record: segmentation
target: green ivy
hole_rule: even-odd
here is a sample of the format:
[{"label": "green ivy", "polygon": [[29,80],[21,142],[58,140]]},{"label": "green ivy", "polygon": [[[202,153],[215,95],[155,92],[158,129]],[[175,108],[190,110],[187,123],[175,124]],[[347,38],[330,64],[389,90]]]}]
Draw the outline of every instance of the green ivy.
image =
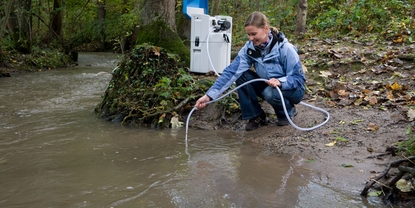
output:
[{"label": "green ivy", "polygon": [[[179,61],[167,53],[165,49],[147,44],[137,45],[129,54],[128,53],[113,72],[113,76],[105,93],[102,103],[96,109],[96,113],[109,119],[113,119],[121,114],[125,115],[123,123],[133,123],[138,125],[155,123],[160,126],[166,127],[170,123],[166,122],[173,112],[182,110],[182,108],[177,108],[182,101],[199,96],[203,93],[205,89],[211,86],[212,82],[201,82],[195,79],[186,71],[182,68]],[[163,119],[159,119],[161,115]]]},{"label": "green ivy", "polygon": [[406,133],[409,137],[409,139],[402,142],[398,143],[399,151],[402,152],[407,155],[415,155],[415,122],[412,122],[412,123],[408,125]]}]

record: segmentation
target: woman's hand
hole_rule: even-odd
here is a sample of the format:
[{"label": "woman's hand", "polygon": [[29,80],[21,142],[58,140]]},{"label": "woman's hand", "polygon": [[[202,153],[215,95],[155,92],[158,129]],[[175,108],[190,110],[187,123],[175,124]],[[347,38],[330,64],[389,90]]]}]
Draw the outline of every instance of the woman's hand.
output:
[{"label": "woman's hand", "polygon": [[197,100],[195,105],[196,109],[204,109],[202,108],[206,107],[206,103],[210,101],[210,97],[206,95],[205,95],[201,97]]},{"label": "woman's hand", "polygon": [[276,87],[280,87],[281,85],[280,81],[278,79],[272,78],[266,82],[269,86]]}]

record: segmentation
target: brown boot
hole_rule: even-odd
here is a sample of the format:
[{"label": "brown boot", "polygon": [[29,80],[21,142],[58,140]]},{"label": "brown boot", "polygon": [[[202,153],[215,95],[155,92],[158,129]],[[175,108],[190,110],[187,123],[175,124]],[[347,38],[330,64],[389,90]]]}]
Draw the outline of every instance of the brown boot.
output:
[{"label": "brown boot", "polygon": [[[289,119],[284,118],[286,119],[279,119],[277,123],[278,126],[285,126],[290,124],[288,120]],[[295,107],[294,106],[293,111],[293,116],[292,114],[291,121],[298,113],[297,109]]]},{"label": "brown boot", "polygon": [[251,131],[256,129],[262,125],[266,125],[267,124],[266,120],[266,116],[265,112],[261,112],[263,113],[259,116],[255,118],[251,119],[250,119],[245,128],[247,132],[248,131]]}]

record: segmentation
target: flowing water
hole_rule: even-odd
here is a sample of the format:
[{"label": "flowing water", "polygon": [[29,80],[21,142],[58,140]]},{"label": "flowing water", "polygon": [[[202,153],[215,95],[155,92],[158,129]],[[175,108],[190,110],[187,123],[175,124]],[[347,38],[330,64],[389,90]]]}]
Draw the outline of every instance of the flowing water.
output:
[{"label": "flowing water", "polygon": [[295,156],[280,156],[243,141],[243,136],[227,131],[215,131],[189,130],[188,144],[185,143],[185,128],[156,130],[122,126],[96,118],[93,112],[107,86],[117,59],[116,55],[104,53],[82,53],[79,58],[79,67],[35,73],[28,73],[0,79],[0,208],[35,207],[231,207],[381,207],[379,202],[362,201],[358,194],[330,189],[307,178],[306,172],[299,168],[302,158]]}]

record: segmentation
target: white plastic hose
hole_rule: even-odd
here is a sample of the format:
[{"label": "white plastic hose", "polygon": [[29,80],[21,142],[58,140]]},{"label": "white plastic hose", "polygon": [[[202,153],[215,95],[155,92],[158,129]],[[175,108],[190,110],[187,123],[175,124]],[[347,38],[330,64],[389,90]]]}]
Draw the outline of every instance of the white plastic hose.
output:
[{"label": "white plastic hose", "polygon": [[[294,124],[289,115],[286,109],[285,102],[283,102],[284,99],[281,91],[277,86],[276,90],[277,89],[279,93],[281,98],[284,111],[285,114],[290,124],[295,128],[302,131],[309,131],[314,130],[324,125],[328,122],[330,118],[330,114],[325,110],[311,105],[303,102],[301,101],[299,104],[306,106],[326,114],[326,118],[325,121],[315,126],[309,128],[305,128],[299,127],[295,124]],[[258,81],[268,81],[267,79],[259,78],[258,79],[254,79],[244,83],[241,85],[221,96],[216,99],[215,99],[205,103],[209,104],[217,101],[222,99],[231,93],[244,86],[250,83]],[[186,123],[186,136],[185,140],[186,144],[186,149],[187,151],[187,147],[188,127],[189,121],[192,114],[196,108],[195,106],[190,112],[187,118]]]},{"label": "white plastic hose", "polygon": [[207,37],[206,44],[206,48],[209,62],[215,74],[215,75],[219,77],[220,76],[218,72],[216,70],[212,62],[211,55],[210,57],[209,45],[209,41],[211,33],[216,29],[214,27],[209,33]]}]

